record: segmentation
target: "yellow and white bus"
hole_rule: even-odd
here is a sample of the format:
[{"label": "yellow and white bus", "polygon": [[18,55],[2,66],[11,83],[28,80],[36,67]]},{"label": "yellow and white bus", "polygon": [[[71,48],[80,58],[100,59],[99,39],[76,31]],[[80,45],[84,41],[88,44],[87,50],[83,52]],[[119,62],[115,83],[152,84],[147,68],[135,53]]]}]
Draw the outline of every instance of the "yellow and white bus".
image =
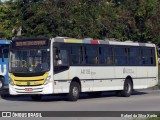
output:
[{"label": "yellow and white bus", "polygon": [[41,96],[47,94],[52,94],[67,93],[68,99],[72,101],[76,101],[79,97],[80,92],[86,92],[90,94],[99,94],[103,91],[116,91],[120,95],[125,97],[129,97],[133,89],[142,89],[154,86],[158,83],[158,64],[156,48],[155,44],[146,43],[123,42],[104,40],[94,40],[80,39],[57,37],[58,38],[46,39],[24,39],[14,40],[11,44],[10,58],[9,69],[9,91],[11,95],[27,94],[31,96],[33,100],[37,100],[41,99]]}]

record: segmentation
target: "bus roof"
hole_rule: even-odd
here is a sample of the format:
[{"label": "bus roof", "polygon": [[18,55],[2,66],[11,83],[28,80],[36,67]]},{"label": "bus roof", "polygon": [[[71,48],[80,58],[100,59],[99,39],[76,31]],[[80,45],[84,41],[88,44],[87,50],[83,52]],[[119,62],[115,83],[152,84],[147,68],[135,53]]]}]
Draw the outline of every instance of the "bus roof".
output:
[{"label": "bus roof", "polygon": [[[125,42],[116,41],[116,39],[112,38],[108,38],[104,40],[93,39],[91,38],[78,39],[74,38],[62,37],[58,37],[54,38],[49,39],[54,42],[69,43],[73,43],[77,44],[75,43],[79,44],[77,43],[86,44],[99,44],[114,45],[119,45],[134,46],[144,46],[151,47],[155,47],[156,45],[152,43],[142,43],[130,41],[123,41]],[[50,40],[47,38],[30,38],[26,39],[26,38],[24,39],[16,39],[13,41],[17,40],[15,41],[22,41],[29,40],[27,41],[38,40]],[[6,43],[10,44],[10,40],[0,40],[0,44],[8,44]]]},{"label": "bus roof", "polygon": [[59,38],[53,38],[53,41],[56,42],[72,43],[76,43],[89,44],[101,44],[116,45],[123,45],[138,46],[142,46],[155,47],[155,44],[151,43],[145,43],[131,42],[132,41],[128,42],[129,41],[123,42],[117,41],[113,41],[109,39],[103,40],[98,40],[94,39],[90,40],[86,39],[79,39],[71,38],[63,37],[65,38],[61,37],[57,37]]},{"label": "bus roof", "polygon": [[0,44],[10,44],[11,40],[0,40]]}]

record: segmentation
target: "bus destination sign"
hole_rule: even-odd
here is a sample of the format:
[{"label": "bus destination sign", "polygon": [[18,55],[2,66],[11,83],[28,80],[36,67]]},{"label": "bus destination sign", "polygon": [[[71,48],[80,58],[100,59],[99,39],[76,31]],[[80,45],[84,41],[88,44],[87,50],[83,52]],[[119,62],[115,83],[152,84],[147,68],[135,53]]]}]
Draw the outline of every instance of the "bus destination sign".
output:
[{"label": "bus destination sign", "polygon": [[20,40],[15,41],[13,43],[15,44],[12,44],[16,47],[27,46],[25,47],[30,46],[47,46],[48,45],[48,41],[46,40],[22,40],[24,41]]},{"label": "bus destination sign", "polygon": [[16,42],[16,46],[30,46],[41,45],[39,46],[43,45],[46,45],[46,41],[42,40],[40,41],[20,41],[22,42],[18,41]]}]

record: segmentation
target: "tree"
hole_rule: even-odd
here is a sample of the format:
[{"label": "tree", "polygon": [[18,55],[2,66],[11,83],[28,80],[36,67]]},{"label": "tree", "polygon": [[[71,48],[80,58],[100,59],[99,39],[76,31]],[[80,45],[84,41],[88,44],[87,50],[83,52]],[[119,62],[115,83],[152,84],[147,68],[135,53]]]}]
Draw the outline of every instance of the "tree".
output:
[{"label": "tree", "polygon": [[21,37],[46,37],[65,36],[79,38],[85,38],[87,37],[99,39],[111,38],[115,38],[121,41],[130,40],[136,41],[143,42],[151,41],[156,43],[159,42],[160,34],[160,14],[159,16],[160,8],[160,0],[13,0],[8,1],[4,3],[0,2],[0,34],[6,38],[10,38],[13,36],[17,37],[17,33],[21,27],[22,29],[22,33]]},{"label": "tree", "polygon": [[5,2],[0,2],[0,36],[1,34],[0,38],[3,39],[7,39],[7,38],[11,39],[12,35],[12,29],[14,25],[13,22],[14,22],[13,20],[14,14],[14,10],[15,10],[13,6],[11,5],[14,4],[12,0]]}]

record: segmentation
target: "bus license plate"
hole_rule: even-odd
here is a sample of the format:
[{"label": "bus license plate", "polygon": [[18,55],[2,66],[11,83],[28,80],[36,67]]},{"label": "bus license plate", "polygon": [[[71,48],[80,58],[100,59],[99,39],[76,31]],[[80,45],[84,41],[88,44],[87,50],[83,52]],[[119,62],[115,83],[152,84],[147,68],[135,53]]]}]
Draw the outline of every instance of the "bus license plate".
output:
[{"label": "bus license plate", "polygon": [[32,91],[32,88],[25,88],[25,91]]}]

